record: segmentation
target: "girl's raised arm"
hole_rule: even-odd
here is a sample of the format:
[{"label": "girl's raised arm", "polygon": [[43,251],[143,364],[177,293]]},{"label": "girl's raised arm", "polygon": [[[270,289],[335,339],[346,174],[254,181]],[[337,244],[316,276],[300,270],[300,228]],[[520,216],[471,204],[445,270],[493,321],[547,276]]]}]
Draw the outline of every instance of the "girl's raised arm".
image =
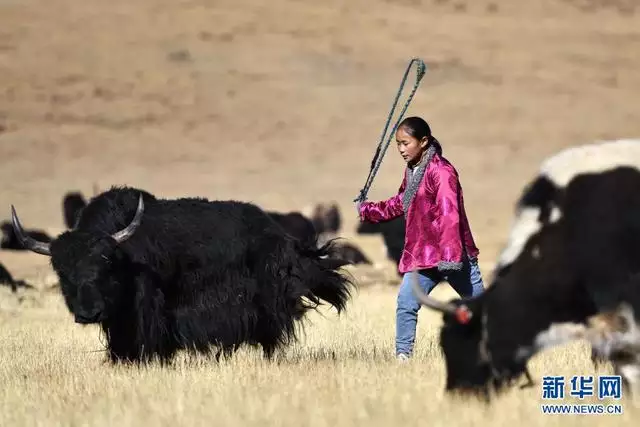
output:
[{"label": "girl's raised arm", "polygon": [[406,185],[406,176],[405,176],[397,194],[394,196],[386,200],[375,202],[366,201],[361,203],[359,210],[361,220],[373,223],[388,221],[403,215],[403,205],[402,200]]}]

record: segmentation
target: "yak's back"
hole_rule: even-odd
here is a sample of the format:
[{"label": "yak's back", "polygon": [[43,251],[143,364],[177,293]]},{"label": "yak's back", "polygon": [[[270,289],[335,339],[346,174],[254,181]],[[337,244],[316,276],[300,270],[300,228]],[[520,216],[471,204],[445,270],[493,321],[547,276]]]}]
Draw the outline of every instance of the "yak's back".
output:
[{"label": "yak's back", "polygon": [[250,203],[231,201],[212,201],[202,198],[159,199],[144,191],[131,188],[113,188],[93,199],[83,212],[78,224],[79,230],[111,234],[126,227],[134,217],[138,203],[138,199],[141,193],[144,201],[144,212],[140,225],[132,237],[121,245],[134,261],[150,265],[169,274],[174,274],[176,269],[191,269],[214,263],[221,266],[231,264],[243,264],[250,247],[261,247],[260,242],[284,237],[283,231],[262,209]]}]

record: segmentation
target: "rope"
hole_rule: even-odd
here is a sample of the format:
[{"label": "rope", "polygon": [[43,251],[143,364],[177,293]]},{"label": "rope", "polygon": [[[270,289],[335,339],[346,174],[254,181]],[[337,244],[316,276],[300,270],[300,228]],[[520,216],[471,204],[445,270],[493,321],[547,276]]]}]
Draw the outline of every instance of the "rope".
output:
[{"label": "rope", "polygon": [[[375,153],[371,163],[370,170],[364,186],[360,191],[354,202],[362,201],[366,200],[367,194],[378,171],[392,138],[406,111],[426,71],[426,66],[422,60],[418,58],[413,58],[409,63],[407,68],[404,74],[399,88],[389,114],[382,134]],[[382,147],[387,130],[392,118],[410,70],[414,63],[417,63],[416,81],[410,94],[383,148]]]}]

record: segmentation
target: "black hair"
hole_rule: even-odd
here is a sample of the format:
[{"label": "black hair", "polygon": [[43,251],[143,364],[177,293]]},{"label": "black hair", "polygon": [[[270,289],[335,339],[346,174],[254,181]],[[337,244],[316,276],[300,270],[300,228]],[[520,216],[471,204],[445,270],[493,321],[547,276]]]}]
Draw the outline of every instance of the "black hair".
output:
[{"label": "black hair", "polygon": [[406,118],[398,125],[398,129],[402,128],[411,136],[421,141],[426,136],[429,144],[434,146],[438,154],[442,156],[442,148],[440,143],[432,134],[429,124],[424,119],[415,116]]}]

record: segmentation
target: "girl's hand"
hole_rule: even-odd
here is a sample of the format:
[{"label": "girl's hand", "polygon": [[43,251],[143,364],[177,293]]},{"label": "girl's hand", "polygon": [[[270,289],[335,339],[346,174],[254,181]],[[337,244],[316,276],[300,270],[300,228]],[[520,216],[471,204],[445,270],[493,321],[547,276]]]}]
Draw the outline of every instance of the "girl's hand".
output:
[{"label": "girl's hand", "polygon": [[361,218],[360,214],[360,210],[362,203],[363,202],[359,201],[355,203],[356,212],[357,212],[359,218]]}]

